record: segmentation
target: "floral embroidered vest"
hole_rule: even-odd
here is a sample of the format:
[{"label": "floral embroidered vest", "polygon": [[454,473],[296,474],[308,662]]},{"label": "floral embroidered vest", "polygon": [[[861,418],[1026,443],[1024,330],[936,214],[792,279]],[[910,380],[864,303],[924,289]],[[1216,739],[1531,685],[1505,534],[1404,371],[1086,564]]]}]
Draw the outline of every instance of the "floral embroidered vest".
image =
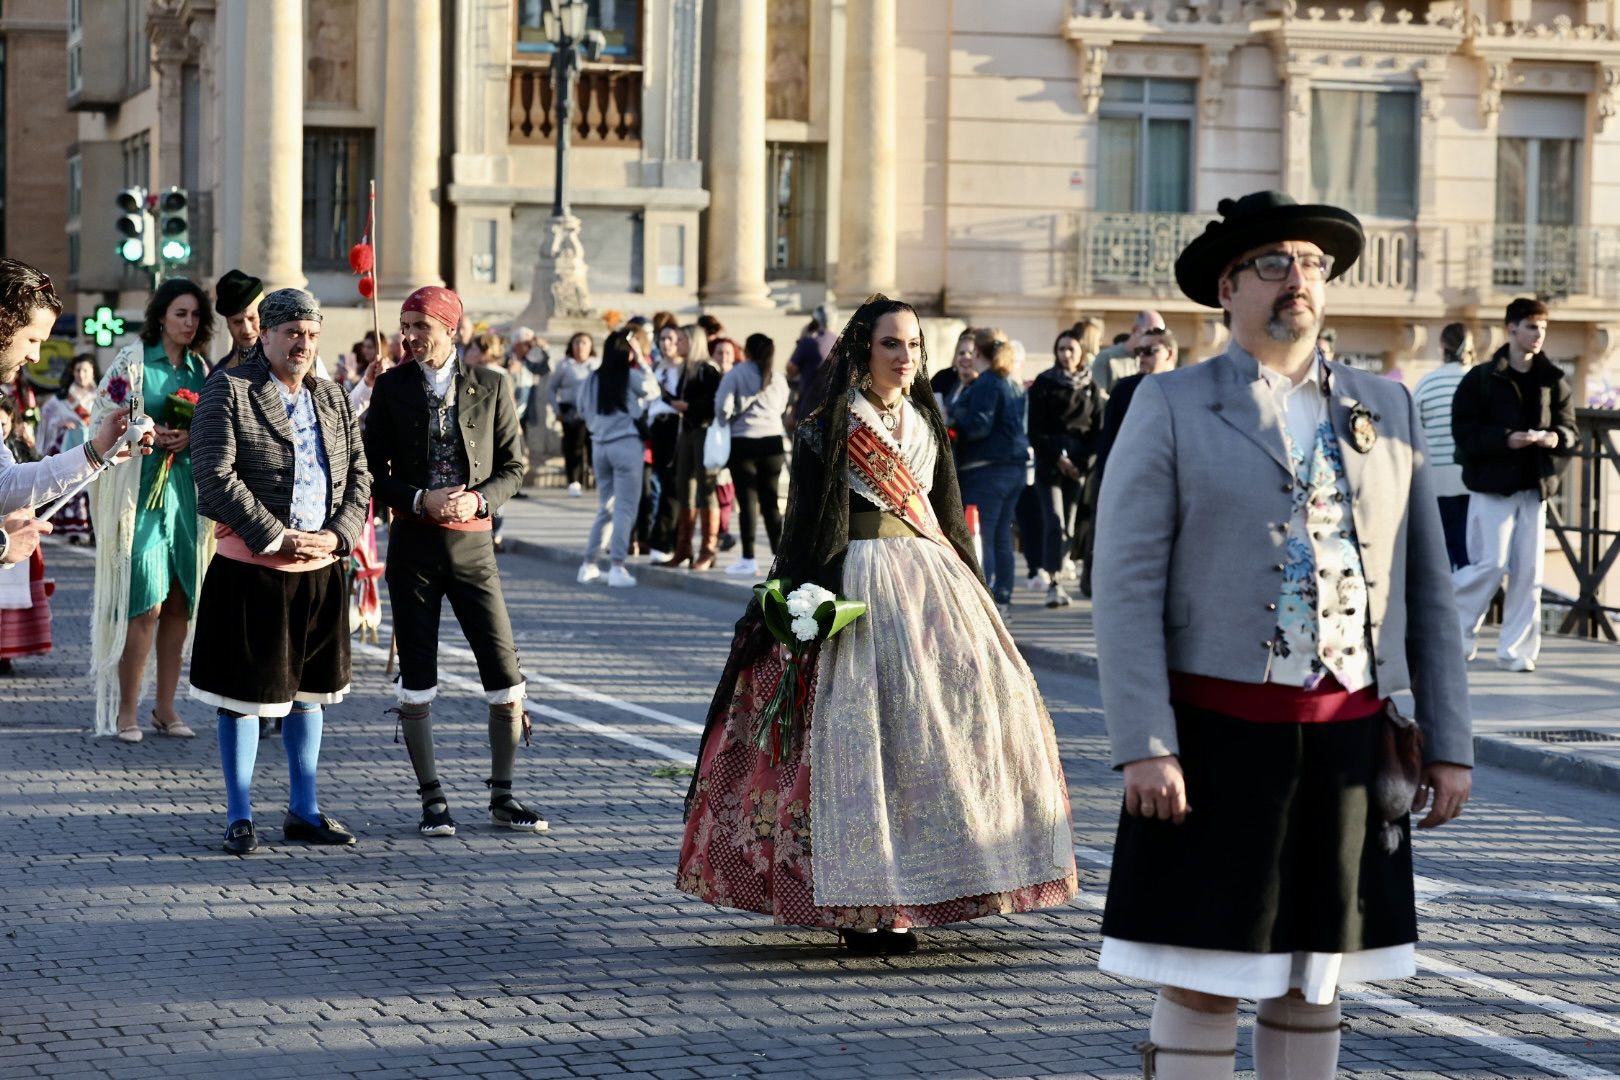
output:
[{"label": "floral embroidered vest", "polygon": [[469,465],[458,424],[457,396],[459,375],[451,378],[444,396],[439,396],[430,381],[426,381],[425,389],[429,410],[429,432],[428,475],[430,488],[452,487],[467,484],[470,474]]},{"label": "floral embroidered vest", "polygon": [[1330,674],[1348,691],[1356,691],[1373,685],[1373,661],[1367,629],[1367,589],[1352,517],[1341,447],[1328,419],[1318,425],[1314,446],[1307,457],[1306,449],[1287,439],[1296,481],[1287,543],[1282,592],[1278,605],[1278,624],[1268,676],[1269,682],[1314,689]]}]

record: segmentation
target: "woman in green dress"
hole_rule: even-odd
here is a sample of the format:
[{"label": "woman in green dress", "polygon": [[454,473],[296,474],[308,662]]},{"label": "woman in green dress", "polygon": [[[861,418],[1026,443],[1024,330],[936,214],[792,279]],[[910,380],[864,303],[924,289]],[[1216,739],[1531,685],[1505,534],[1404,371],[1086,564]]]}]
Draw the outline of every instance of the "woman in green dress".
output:
[{"label": "woman in green dress", "polygon": [[212,533],[198,519],[189,442],[189,417],[181,419],[177,393],[200,394],[208,371],[203,358],[211,332],[214,312],[205,291],[189,280],[171,277],[158,287],[148,304],[139,341],[122,349],[98,387],[92,426],[108,411],[123,409],[152,417],[156,425],[156,450],[136,468],[115,470],[98,480],[91,505],[98,543],[92,641],[97,692],[96,733],[135,743],[142,738],[139,713],[148,658],[156,645],[156,701],[150,720],[158,734],[188,738],[194,734],[175,711],[175,697],[199,585],[212,550]]}]

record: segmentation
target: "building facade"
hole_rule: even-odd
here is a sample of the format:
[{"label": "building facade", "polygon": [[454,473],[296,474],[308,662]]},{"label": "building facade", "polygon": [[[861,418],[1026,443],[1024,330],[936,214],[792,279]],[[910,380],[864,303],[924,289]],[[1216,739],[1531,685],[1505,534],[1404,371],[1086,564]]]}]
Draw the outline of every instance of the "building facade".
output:
[{"label": "building facade", "polygon": [[[1219,317],[1192,307],[1173,286],[1173,258],[1224,198],[1267,187],[1351,207],[1368,225],[1367,255],[1331,292],[1330,319],[1353,362],[1413,378],[1437,358],[1440,327],[1461,319],[1487,348],[1501,341],[1500,312],[1512,295],[1543,294],[1555,305],[1550,351],[1595,381],[1615,352],[1620,319],[1620,48],[1613,0],[1351,0],[1330,9],[1272,0],[590,0],[608,49],[579,79],[569,179],[597,308],[719,310],[730,323],[783,331],[829,296],[848,309],[872,290],[898,291],[930,314],[1004,326],[1040,356],[1060,326],[1095,313],[1116,330],[1140,307],[1160,308],[1189,348],[1206,355],[1224,345]],[[477,312],[502,320],[525,311],[552,204],[557,120],[539,0],[68,0],[68,104],[79,116],[67,174],[72,283],[91,301],[138,307],[142,280],[115,259],[112,196],[128,183],[192,190],[196,277],[239,266],[277,285],[302,284],[364,323],[345,255],[364,229],[367,181],[376,178],[381,293],[386,301],[425,281],[450,281]]]},{"label": "building facade", "polygon": [[59,96],[37,92],[41,85],[53,85],[60,75],[68,22],[63,0],[12,0],[0,7],[0,252],[40,267],[56,281],[66,280],[69,259],[61,168],[73,137],[65,105]]}]

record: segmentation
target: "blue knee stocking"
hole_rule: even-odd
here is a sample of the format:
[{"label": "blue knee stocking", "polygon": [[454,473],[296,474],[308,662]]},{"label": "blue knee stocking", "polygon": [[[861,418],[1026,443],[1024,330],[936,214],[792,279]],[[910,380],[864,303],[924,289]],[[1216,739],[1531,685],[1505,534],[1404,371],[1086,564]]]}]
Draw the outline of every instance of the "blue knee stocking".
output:
[{"label": "blue knee stocking", "polygon": [[243,716],[221,709],[218,713],[218,739],[227,795],[227,821],[252,820],[251,788],[258,746],[258,718],[254,716]]},{"label": "blue knee stocking", "polygon": [[283,722],[282,739],[288,762],[290,787],[289,812],[312,824],[320,824],[316,787],[316,776],[323,725],[323,712],[320,706],[298,702]]}]

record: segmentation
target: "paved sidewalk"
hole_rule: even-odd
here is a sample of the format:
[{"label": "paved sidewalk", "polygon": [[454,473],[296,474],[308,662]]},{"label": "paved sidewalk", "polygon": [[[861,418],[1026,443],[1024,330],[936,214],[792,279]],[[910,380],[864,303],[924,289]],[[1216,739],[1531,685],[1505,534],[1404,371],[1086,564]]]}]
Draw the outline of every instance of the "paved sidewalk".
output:
[{"label": "paved sidewalk", "polygon": [[[1620,646],[1548,634],[1535,674],[1511,674],[1496,667],[1494,628],[1481,633],[1479,658],[1470,665],[1470,700],[1475,724],[1477,760],[1620,792]],[[1011,631],[1031,664],[1088,675],[1096,674],[1097,660],[1090,604],[1075,591],[1075,605],[1066,609],[1046,610],[1043,593],[1019,590],[1015,597]],[[579,564],[596,506],[595,492],[572,498],[561,490],[529,488],[524,499],[513,500],[505,510],[504,543],[552,561]],[[715,569],[704,573],[656,568],[637,558],[630,567],[643,586],[688,589],[712,596],[738,598],[739,610],[756,577],[730,577],[723,572],[739,555],[738,549],[720,556]],[[762,532],[757,544],[761,573],[768,567],[769,549]]]}]

